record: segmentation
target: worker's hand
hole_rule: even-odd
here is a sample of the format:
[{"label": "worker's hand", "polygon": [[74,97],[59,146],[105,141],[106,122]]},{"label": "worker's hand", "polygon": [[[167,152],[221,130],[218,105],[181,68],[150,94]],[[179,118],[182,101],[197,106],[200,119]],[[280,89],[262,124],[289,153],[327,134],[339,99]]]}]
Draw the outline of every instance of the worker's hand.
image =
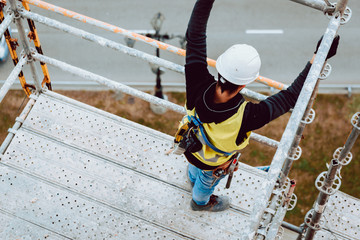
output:
[{"label": "worker's hand", "polygon": [[[334,56],[335,55],[336,55],[337,50],[340,38],[339,34],[338,36],[337,34],[333,41],[328,53],[327,58],[326,56],[326,60]],[[317,45],[316,49],[314,53],[316,54],[323,38],[323,35],[318,42]]]}]

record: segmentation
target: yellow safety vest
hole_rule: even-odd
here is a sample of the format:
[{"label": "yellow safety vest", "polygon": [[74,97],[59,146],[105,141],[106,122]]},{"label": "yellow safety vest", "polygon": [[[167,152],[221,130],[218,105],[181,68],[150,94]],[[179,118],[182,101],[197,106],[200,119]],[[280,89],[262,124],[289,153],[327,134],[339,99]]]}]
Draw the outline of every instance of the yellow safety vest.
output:
[{"label": "yellow safety vest", "polygon": [[[236,144],[236,140],[241,127],[244,111],[247,103],[245,100],[240,106],[237,112],[232,116],[224,121],[220,123],[202,123],[207,136],[208,140],[217,148],[225,152],[232,152],[233,154],[226,156],[213,150],[206,144],[204,139],[200,131],[197,131],[196,135],[202,144],[202,148],[199,152],[192,153],[195,157],[203,163],[210,166],[218,166],[228,161],[236,152],[241,150],[246,147],[249,143],[249,137],[252,132],[247,132],[246,136],[242,143],[239,145]],[[195,112],[195,107],[191,110],[187,110],[187,114],[190,116],[194,116]],[[189,121],[187,116],[185,116],[180,124],[181,126]]]}]

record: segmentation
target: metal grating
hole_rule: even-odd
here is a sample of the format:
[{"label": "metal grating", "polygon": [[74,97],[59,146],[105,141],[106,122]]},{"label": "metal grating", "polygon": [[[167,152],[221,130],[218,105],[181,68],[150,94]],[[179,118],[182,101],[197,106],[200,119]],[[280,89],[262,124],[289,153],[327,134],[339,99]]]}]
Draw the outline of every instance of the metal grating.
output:
[{"label": "metal grating", "polygon": [[[75,239],[158,239],[183,239],[168,231],[163,230],[148,223],[142,220],[93,202],[63,189],[57,188],[43,182],[38,179],[27,176],[4,166],[0,166],[1,175],[0,176],[1,185],[0,192],[4,197],[0,199],[1,206],[6,206],[6,211],[18,217],[26,220],[46,229],[63,234],[66,238]],[[34,239],[33,236],[39,233],[32,231],[29,239]],[[17,226],[21,229],[25,226]],[[12,230],[8,228],[6,231]]]},{"label": "metal grating", "polygon": [[[173,139],[172,137],[112,115],[104,116],[105,112],[93,112],[96,110],[87,106],[87,108],[76,106],[60,101],[42,93],[27,119],[22,127],[45,135],[64,143],[64,144],[73,146],[79,149],[107,159],[131,169],[138,171],[178,186],[190,191],[190,187],[185,176],[187,161],[183,156],[169,155],[164,154],[170,149]],[[242,211],[247,212],[251,211],[251,204],[254,200],[253,192],[261,190],[261,185],[265,177],[265,173],[259,170],[243,165],[243,170],[236,173],[233,180],[234,187],[226,191],[224,189],[224,181],[217,190],[219,194],[228,195],[232,200],[234,207]]]},{"label": "metal grating", "polygon": [[[230,191],[225,191],[222,184],[217,192],[231,196],[233,205],[230,210],[219,213],[192,212],[189,208],[189,202],[191,198],[190,186],[186,181],[186,160],[182,157],[164,154],[171,146],[172,137],[52,93],[41,94],[26,120],[15,136],[0,162],[0,193],[5,197],[0,200],[0,211],[5,211],[13,217],[37,226],[43,230],[34,232],[39,233],[45,229],[53,234],[73,239],[207,239],[239,238],[247,219],[247,214],[254,201],[252,192],[260,190],[265,173],[244,165],[236,174]],[[16,232],[10,226],[1,231]]]},{"label": "metal grating", "polygon": [[324,230],[318,232],[314,239],[360,239],[360,200],[350,196],[342,192],[338,191],[333,195],[329,198],[328,203],[323,216],[324,226],[323,224]]},{"label": "metal grating", "polygon": [[51,231],[29,222],[20,218],[11,215],[6,213],[7,212],[0,211],[0,220],[2,224],[0,226],[0,239],[17,239],[32,240],[39,239],[43,240],[45,239],[60,240],[69,239],[59,234],[57,234]]},{"label": "metal grating", "polygon": [[[169,224],[175,224],[171,227],[174,231],[195,236],[200,228],[207,232],[211,232],[225,236],[228,228],[235,233],[241,229],[236,225],[244,220],[244,215],[232,211],[232,213],[219,214],[215,223],[210,214],[202,215],[202,220],[197,219],[198,213],[182,213],[188,209],[190,193],[181,189],[136,172],[129,173],[129,169],[114,164],[107,161],[67,147],[21,130],[14,139],[15,144],[10,147],[5,155],[3,163],[26,172],[39,178],[45,179],[55,185],[64,189],[68,189],[74,192],[85,196],[95,201],[99,199],[106,205],[114,207],[118,210],[140,218],[145,218],[150,222],[165,226]],[[219,227],[216,231],[209,223],[216,224],[217,221],[229,221],[234,224],[225,227],[222,231]],[[42,151],[40,146],[48,146],[46,151]],[[20,149],[15,151],[12,149]]]}]

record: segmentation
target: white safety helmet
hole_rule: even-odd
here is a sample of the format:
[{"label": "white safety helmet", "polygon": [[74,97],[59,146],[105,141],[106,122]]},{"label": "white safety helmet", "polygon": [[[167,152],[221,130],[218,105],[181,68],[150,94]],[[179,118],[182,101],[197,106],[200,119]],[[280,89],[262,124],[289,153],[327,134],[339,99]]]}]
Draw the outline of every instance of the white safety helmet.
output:
[{"label": "white safety helmet", "polygon": [[218,57],[216,64],[216,68],[219,74],[223,77],[228,81],[236,85],[244,85],[248,84],[252,82],[259,76],[259,72],[261,64],[261,60],[257,51],[254,47],[246,44],[236,44],[231,47]]}]

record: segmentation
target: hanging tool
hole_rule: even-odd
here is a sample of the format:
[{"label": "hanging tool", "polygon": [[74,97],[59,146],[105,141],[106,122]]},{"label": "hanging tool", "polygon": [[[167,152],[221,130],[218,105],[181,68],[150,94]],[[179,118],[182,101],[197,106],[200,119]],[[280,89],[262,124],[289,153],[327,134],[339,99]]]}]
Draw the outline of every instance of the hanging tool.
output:
[{"label": "hanging tool", "polygon": [[229,174],[228,177],[227,182],[225,187],[226,189],[230,188],[231,183],[233,176],[234,171],[237,169],[238,163],[238,159],[240,154],[236,154],[238,155],[234,158],[233,159],[230,165],[229,164],[228,173]]}]

